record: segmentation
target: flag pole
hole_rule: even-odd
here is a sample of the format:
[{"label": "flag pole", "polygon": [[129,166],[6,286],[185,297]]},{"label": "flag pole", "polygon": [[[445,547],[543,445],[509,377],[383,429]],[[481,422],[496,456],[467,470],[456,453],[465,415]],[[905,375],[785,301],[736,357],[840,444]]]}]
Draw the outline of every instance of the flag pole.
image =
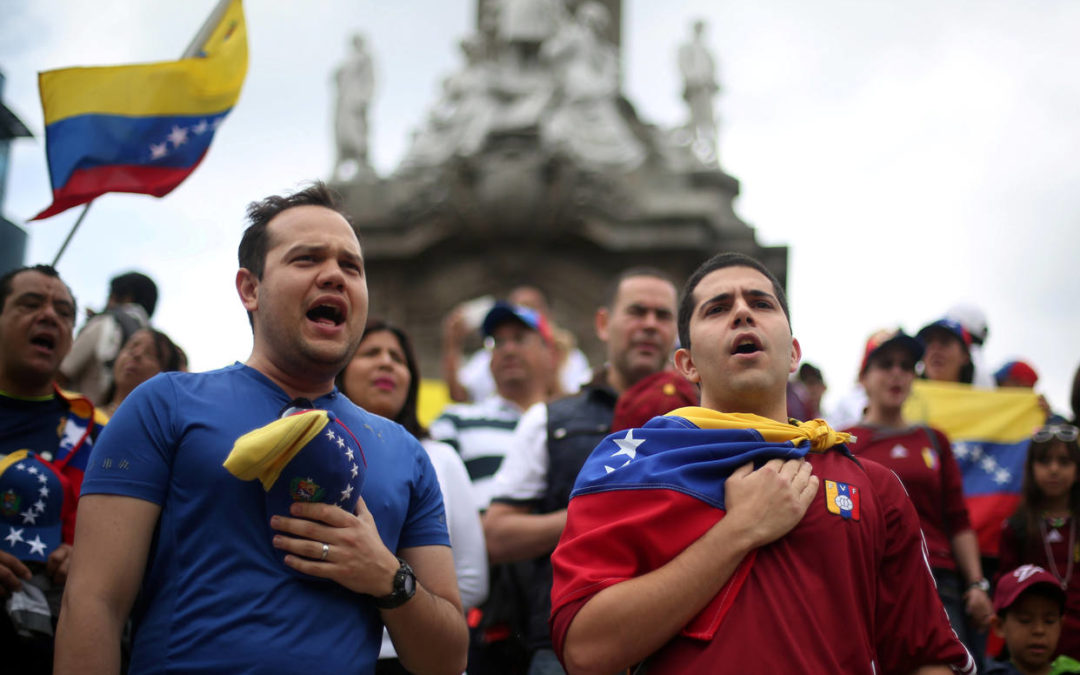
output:
[{"label": "flag pole", "polygon": [[52,265],[55,268],[70,242],[75,232],[83,221],[93,201],[92,200],[86,204],[64,241],[53,260]]},{"label": "flag pole", "polygon": [[[220,0],[184,52],[180,58],[193,58],[198,56],[206,42],[221,20],[231,3],[231,0]],[[55,267],[68,246],[76,231],[83,221],[93,201],[87,203],[68,234],[53,260],[52,266]]]}]

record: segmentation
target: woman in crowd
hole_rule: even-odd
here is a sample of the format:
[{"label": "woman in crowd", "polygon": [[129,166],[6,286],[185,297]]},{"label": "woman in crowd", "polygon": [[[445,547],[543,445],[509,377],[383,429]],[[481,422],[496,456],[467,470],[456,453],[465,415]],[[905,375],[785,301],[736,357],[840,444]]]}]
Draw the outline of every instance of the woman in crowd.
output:
[{"label": "woman in crowd", "polygon": [[102,412],[111,418],[118,406],[138,385],[159,373],[180,370],[182,365],[181,352],[168,336],[161,332],[151,328],[137,330],[121,348],[113,364],[112,375],[112,383],[107,391],[106,399],[108,403],[101,408]]},{"label": "woman in crowd", "polygon": [[1057,652],[1080,660],[1080,571],[1075,570],[1080,559],[1080,541],[1077,536],[1080,507],[1080,484],[1077,480],[1077,467],[1080,462],[1077,426],[1055,423],[1038,429],[1029,441],[1025,466],[1021,502],[1015,514],[1004,523],[999,549],[1001,569],[1010,570],[1022,564],[1035,564],[1050,571],[1066,591],[1066,605]]},{"label": "woman in crowd", "polygon": [[[468,474],[461,459],[449,445],[431,439],[417,418],[417,410],[420,379],[419,368],[407,335],[400,329],[378,319],[368,321],[362,341],[352,359],[336,380],[340,391],[365,410],[395,421],[419,439],[431,459],[442,492],[462,605],[467,608],[481,604],[488,592],[487,559],[483,533]],[[395,675],[406,673],[398,661],[388,635],[384,630],[383,643],[376,671],[376,675]]]},{"label": "woman in crowd", "polygon": [[970,351],[972,340],[971,336],[961,324],[949,319],[940,319],[925,326],[915,336],[925,347],[925,353],[923,357],[924,370],[923,375],[927,380],[972,384],[974,377],[974,367]]},{"label": "woman in crowd", "polygon": [[915,365],[923,355],[922,343],[899,330],[875,332],[867,342],[860,370],[860,381],[869,398],[862,422],[847,430],[858,439],[849,445],[854,454],[881,463],[894,471],[905,486],[918,513],[938,591],[955,631],[979,663],[985,642],[985,632],[993,611],[988,582],[982,571],[976,535],[971,527],[964,499],[962,477],[947,437],[937,429],[907,423],[902,414],[902,406],[909,395],[915,376]]}]

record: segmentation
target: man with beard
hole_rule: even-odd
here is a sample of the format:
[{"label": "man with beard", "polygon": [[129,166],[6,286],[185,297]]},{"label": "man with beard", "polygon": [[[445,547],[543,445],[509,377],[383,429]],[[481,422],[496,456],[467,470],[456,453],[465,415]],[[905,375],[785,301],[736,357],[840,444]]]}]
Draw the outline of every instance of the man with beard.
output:
[{"label": "man with beard", "polygon": [[[56,673],[119,673],[121,632],[130,610],[135,628],[130,673],[174,671],[212,673],[370,672],[374,667],[385,623],[403,665],[415,673],[461,673],[466,665],[467,633],[458,594],[438,483],[422,446],[399,426],[355,406],[334,387],[334,377],[351,358],[361,338],[369,306],[364,263],[356,234],[325,185],[317,184],[287,197],[274,196],[248,206],[249,225],[240,244],[236,288],[252,325],[254,344],[248,362],[205,373],[166,373],[147,382],[127,399],[96,446],[83,486],[74,557],[57,637]],[[271,515],[260,482],[241,482],[222,466],[236,439],[273,421],[284,410],[305,404],[330,411],[354,434],[366,461],[366,477],[356,509],[351,513],[329,503],[292,503],[288,516]]]}]

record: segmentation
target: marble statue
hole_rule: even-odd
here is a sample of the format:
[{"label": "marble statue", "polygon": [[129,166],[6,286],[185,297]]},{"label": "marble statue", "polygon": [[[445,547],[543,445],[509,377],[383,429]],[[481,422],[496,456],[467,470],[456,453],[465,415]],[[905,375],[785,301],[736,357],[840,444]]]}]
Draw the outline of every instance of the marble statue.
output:
[{"label": "marble statue", "polygon": [[691,137],[691,150],[698,159],[705,163],[715,163],[717,156],[717,129],[713,105],[713,100],[719,90],[716,74],[715,62],[704,41],[705,23],[700,20],[694,22],[690,41],[680,46],[678,50],[678,62],[684,85],[683,96],[689,107],[690,120],[687,127]]},{"label": "marble statue", "polygon": [[368,107],[372,100],[374,91],[374,76],[372,60],[363,35],[355,34],[352,38],[352,50],[336,72],[337,97],[334,124],[337,155],[333,174],[336,179],[345,180],[362,173],[372,174],[368,156],[369,144]]}]

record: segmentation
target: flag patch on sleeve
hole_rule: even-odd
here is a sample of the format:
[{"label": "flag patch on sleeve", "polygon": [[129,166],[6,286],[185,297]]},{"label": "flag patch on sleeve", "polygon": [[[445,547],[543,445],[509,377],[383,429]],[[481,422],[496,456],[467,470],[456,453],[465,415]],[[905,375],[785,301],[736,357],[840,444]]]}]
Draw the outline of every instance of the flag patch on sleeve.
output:
[{"label": "flag patch on sleeve", "polygon": [[846,519],[859,520],[860,516],[860,493],[859,488],[846,483],[829,480],[825,480],[825,494],[827,510],[831,513],[841,516]]}]

